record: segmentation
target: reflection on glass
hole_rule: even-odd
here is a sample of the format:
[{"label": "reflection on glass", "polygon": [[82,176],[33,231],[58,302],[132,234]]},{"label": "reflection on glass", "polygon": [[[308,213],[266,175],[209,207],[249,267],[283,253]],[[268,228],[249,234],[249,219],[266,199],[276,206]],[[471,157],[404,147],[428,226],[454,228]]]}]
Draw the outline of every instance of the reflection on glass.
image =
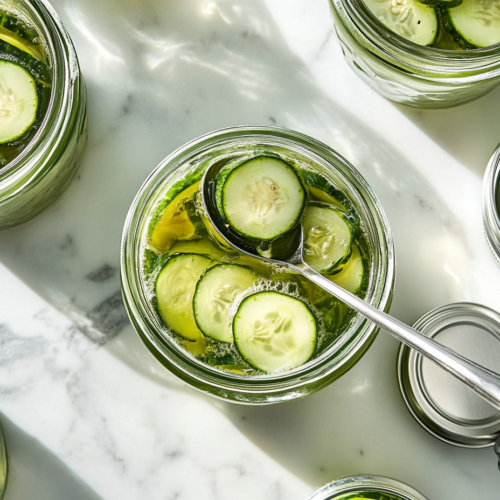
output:
[{"label": "reflection on glass", "polygon": [[496,210],[498,215],[500,216],[500,181],[498,184],[497,182],[496,195]]},{"label": "reflection on glass", "polygon": [[0,499],[2,499],[4,495],[6,487],[7,479],[7,455],[5,442],[3,432],[0,425]]}]

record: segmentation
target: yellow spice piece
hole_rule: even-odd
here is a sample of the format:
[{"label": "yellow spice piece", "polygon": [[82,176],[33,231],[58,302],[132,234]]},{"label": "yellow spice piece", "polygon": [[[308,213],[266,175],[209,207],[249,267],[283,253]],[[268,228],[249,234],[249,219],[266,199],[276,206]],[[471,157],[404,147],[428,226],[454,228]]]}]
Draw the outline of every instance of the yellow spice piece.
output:
[{"label": "yellow spice piece", "polygon": [[346,207],[333,197],[322,190],[315,188],[311,186],[308,186],[308,190],[311,195],[317,200],[338,207],[343,211],[346,211]]},{"label": "yellow spice piece", "polygon": [[160,252],[168,251],[177,241],[190,240],[195,234],[196,228],[192,223],[184,207],[185,202],[192,198],[199,188],[200,182],[197,182],[185,190],[173,200],[167,207],[163,215],[154,228],[150,243],[153,248]]}]

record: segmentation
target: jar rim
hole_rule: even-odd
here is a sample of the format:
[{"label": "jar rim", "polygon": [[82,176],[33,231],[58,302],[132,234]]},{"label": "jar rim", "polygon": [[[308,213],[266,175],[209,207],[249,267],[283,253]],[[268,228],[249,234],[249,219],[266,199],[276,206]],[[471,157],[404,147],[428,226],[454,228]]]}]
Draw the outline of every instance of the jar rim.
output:
[{"label": "jar rim", "polygon": [[378,493],[385,493],[391,495],[396,495],[403,500],[428,500],[423,495],[412,487],[398,480],[383,476],[369,475],[358,475],[356,476],[343,477],[324,486],[315,492],[308,500],[334,500],[340,495],[372,490]]},{"label": "jar rim", "polygon": [[483,181],[483,188],[482,205],[484,227],[487,241],[492,252],[498,264],[500,265],[500,208],[499,204],[500,196],[500,143],[491,157],[486,170]]},{"label": "jar rim", "polygon": [[[139,226],[144,223],[146,203],[158,192],[167,175],[210,146],[232,142],[246,138],[261,138],[266,137],[284,144],[299,146],[309,152],[319,152],[332,169],[338,169],[338,165],[325,158],[333,158],[344,167],[351,177],[349,181],[358,189],[362,189],[363,199],[377,225],[377,235],[382,241],[377,242],[384,248],[374,250],[384,255],[384,276],[374,276],[372,296],[375,307],[389,308],[394,282],[394,270],[395,264],[392,234],[382,207],[366,182],[355,168],[334,151],[318,141],[297,132],[275,127],[240,126],[218,130],[192,140],[165,158],[148,177],[137,194],[130,208],[123,231],[121,253],[121,268],[122,290],[128,314],[138,334],[155,356],[173,372],[193,379],[205,386],[216,387],[221,391],[231,391],[256,394],[270,394],[282,392],[285,385],[287,390],[296,391],[291,397],[300,397],[300,387],[328,376],[334,369],[338,369],[338,363],[331,363],[335,356],[328,354],[330,348],[309,363],[297,369],[282,373],[254,376],[243,376],[217,370],[193,359],[163,335],[155,330],[155,325],[141,295],[140,273],[137,267],[138,245],[141,234]],[[343,363],[348,363],[355,353],[366,343],[370,344],[376,333],[376,327],[363,318],[357,319],[357,329],[344,344],[351,350],[344,352]]]},{"label": "jar rim", "polygon": [[417,44],[399,35],[383,24],[377,18],[362,0],[331,0],[334,7],[348,27],[353,30],[357,40],[366,48],[383,59],[387,59],[398,66],[411,71],[417,70],[422,72],[421,77],[450,82],[454,80],[472,79],[472,80],[493,78],[500,75],[500,43],[484,48],[461,50],[453,50],[431,47]]}]

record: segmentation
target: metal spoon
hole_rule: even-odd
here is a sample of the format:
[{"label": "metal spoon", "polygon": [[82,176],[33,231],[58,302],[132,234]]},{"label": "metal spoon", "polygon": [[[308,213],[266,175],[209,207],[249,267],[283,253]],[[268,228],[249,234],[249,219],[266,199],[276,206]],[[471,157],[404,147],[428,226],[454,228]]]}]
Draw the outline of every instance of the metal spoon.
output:
[{"label": "metal spoon", "polygon": [[[228,248],[263,261],[287,267],[301,274],[356,311],[391,334],[399,340],[428,358],[459,379],[500,411],[500,375],[489,370],[471,361],[376,308],[332,282],[306,264],[303,259],[303,241],[302,226],[298,224],[292,234],[286,242],[278,240],[273,243],[273,248],[267,249],[267,253],[242,237],[229,226],[225,225],[218,214],[215,202],[215,193],[217,177],[225,162],[212,164],[206,171],[201,182],[202,202],[206,217],[216,232],[215,237]],[[296,249],[291,255],[290,247]],[[273,255],[272,259],[263,255]]]}]

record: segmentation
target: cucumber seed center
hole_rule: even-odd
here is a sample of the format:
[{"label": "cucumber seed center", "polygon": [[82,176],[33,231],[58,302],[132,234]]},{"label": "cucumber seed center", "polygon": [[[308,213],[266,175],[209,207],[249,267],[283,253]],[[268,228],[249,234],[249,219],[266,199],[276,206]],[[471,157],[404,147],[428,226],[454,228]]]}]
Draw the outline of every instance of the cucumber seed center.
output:
[{"label": "cucumber seed center", "polygon": [[478,0],[476,4],[476,9],[473,15],[479,22],[485,26],[488,26],[492,24],[496,24],[500,22],[500,3],[496,0]]},{"label": "cucumber seed center", "polygon": [[0,84],[0,118],[9,118],[13,116],[17,113],[18,103],[16,99],[14,94],[10,88],[5,86],[1,81]]},{"label": "cucumber seed center", "polygon": [[280,210],[285,201],[283,190],[278,187],[271,179],[264,177],[257,177],[259,178],[252,179],[246,186],[244,193],[244,198],[252,214],[258,218],[267,218],[268,216],[277,214]]},{"label": "cucumber seed center", "polygon": [[326,257],[334,242],[334,233],[324,226],[319,225],[317,226],[313,226],[309,231],[307,238],[304,243],[304,250],[306,255],[315,258],[322,259]]},{"label": "cucumber seed center", "polygon": [[399,15],[399,21],[404,22],[408,18],[411,13],[411,3],[407,0],[389,0],[388,5],[391,12],[395,15]]},{"label": "cucumber seed center", "polygon": [[241,288],[229,284],[225,284],[213,292],[212,302],[215,312],[214,316],[214,320],[219,323],[224,323],[227,319],[227,313],[229,309],[232,305],[236,296],[241,292]]},{"label": "cucumber seed center", "polygon": [[250,338],[251,341],[262,343],[264,351],[271,353],[275,356],[283,356],[288,351],[294,348],[295,346],[292,336],[286,334],[292,326],[292,319],[290,314],[284,311],[271,312],[265,315],[264,320],[258,320],[254,322]]}]

